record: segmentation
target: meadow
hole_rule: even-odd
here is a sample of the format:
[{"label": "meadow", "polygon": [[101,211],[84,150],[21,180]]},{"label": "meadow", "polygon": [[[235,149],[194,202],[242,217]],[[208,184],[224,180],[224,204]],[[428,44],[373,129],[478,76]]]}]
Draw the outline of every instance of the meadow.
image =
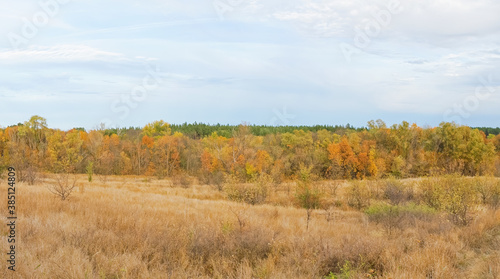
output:
[{"label": "meadow", "polygon": [[[229,178],[223,185],[202,185],[194,178],[160,180],[142,176],[119,176],[97,177],[90,183],[85,175],[76,175],[76,188],[65,201],[48,189],[56,183],[57,174],[44,174],[32,186],[22,182],[17,184],[17,271],[7,270],[6,254],[1,262],[0,278],[493,278],[500,278],[500,183],[497,178],[447,176],[401,180],[383,179],[365,181],[327,180],[271,183],[263,179],[253,184],[232,182]],[[7,226],[0,226],[2,248],[7,246]],[[6,187],[0,187],[0,197],[7,197]],[[5,176],[0,185],[8,185]]]}]

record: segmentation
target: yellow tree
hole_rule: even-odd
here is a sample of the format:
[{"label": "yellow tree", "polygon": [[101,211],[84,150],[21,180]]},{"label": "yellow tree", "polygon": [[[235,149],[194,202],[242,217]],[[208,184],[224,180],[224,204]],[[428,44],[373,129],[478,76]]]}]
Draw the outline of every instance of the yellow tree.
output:
[{"label": "yellow tree", "polygon": [[159,138],[166,135],[170,135],[171,131],[170,124],[165,122],[162,120],[158,121],[155,121],[146,125],[143,129],[142,131],[144,135],[155,138]]},{"label": "yellow tree", "polygon": [[210,173],[216,170],[217,162],[216,158],[209,152],[208,148],[205,148],[202,153],[201,156],[201,158],[202,170],[208,173]]},{"label": "yellow tree", "polygon": [[332,162],[333,166],[339,173],[340,177],[347,179],[351,179],[356,177],[356,173],[358,164],[358,160],[355,155],[352,149],[346,136],[344,136],[338,144],[333,143],[328,146],[329,158]]},{"label": "yellow tree", "polygon": [[102,144],[98,152],[99,156],[97,160],[96,169],[96,173],[105,176],[113,174],[120,174],[122,166],[120,165],[121,159],[121,152],[120,139],[118,135],[112,134],[111,136],[107,135],[103,136]]},{"label": "yellow tree", "polygon": [[45,119],[38,116],[32,116],[29,121],[25,121],[24,124],[14,127],[6,129],[7,136],[9,140],[7,144],[8,152],[11,161],[10,163],[15,166],[18,171],[18,176],[20,181],[26,181],[30,184],[33,184],[36,178],[38,170],[43,164],[43,160],[46,147],[46,134],[48,130]]},{"label": "yellow tree", "polygon": [[374,149],[376,144],[375,141],[369,140],[365,140],[361,146],[360,152],[357,156],[357,178],[374,177],[377,175],[378,171],[375,161],[375,151]]},{"label": "yellow tree", "polygon": [[155,167],[156,174],[159,178],[168,177],[172,175],[176,172],[180,170],[180,154],[182,134],[178,133],[171,136],[169,135],[165,135],[157,139],[154,145],[153,152],[153,160]]},{"label": "yellow tree", "polygon": [[255,167],[259,174],[260,173],[269,173],[270,171],[271,166],[273,165],[273,161],[271,157],[267,151],[263,150],[258,150],[256,154],[256,156],[254,162]]},{"label": "yellow tree", "polygon": [[288,176],[298,175],[301,166],[313,166],[313,149],[314,149],[312,133],[301,130],[294,130],[294,133],[285,133],[281,135],[281,145],[284,149],[283,160],[285,167],[285,171]]},{"label": "yellow tree", "polygon": [[83,140],[81,139],[79,131],[75,130],[72,130],[67,133],[59,130],[54,130],[52,134],[49,137],[48,147],[49,161],[52,171],[59,173],[74,173],[77,169],[83,158],[82,153]]},{"label": "yellow tree", "polygon": [[8,159],[7,142],[7,138],[5,134],[4,130],[0,129],[0,175],[4,169],[8,166]]},{"label": "yellow tree", "polygon": [[144,156],[144,160],[145,174],[148,175],[153,175],[155,172],[155,166],[153,161],[152,160],[152,155],[154,144],[154,139],[148,135],[144,135],[142,138],[141,143],[141,151]]},{"label": "yellow tree", "polygon": [[83,149],[85,150],[86,154],[87,161],[92,164],[92,166],[98,165],[97,164],[97,162],[101,155],[102,148],[101,150],[101,148],[103,140],[103,135],[100,131],[92,130],[87,135],[84,140],[83,145]]}]

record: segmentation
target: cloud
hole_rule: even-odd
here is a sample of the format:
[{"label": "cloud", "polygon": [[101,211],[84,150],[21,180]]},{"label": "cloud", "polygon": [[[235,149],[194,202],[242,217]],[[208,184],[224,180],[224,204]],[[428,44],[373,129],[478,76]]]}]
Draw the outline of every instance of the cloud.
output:
[{"label": "cloud", "polygon": [[415,59],[417,60],[406,61],[406,63],[410,64],[414,64],[421,65],[427,63],[428,63],[428,61],[423,59]]},{"label": "cloud", "polygon": [[[319,0],[315,1],[303,0],[297,0],[291,1],[281,8],[276,8],[275,3],[280,1],[269,1],[259,0],[254,6],[253,15],[258,18],[266,14],[277,20],[287,22],[291,24],[301,31],[303,35],[321,38],[330,37],[354,37],[356,27],[363,30],[368,22],[377,20],[375,15],[382,10],[388,10],[389,4],[401,6],[402,12],[392,15],[390,23],[381,33],[380,38],[398,40],[404,38],[408,40],[424,40],[429,43],[449,45],[468,36],[476,38],[498,33],[500,29],[500,2],[493,0],[468,1],[464,0],[424,0],[409,0],[405,1],[395,0],[359,0],[355,1],[337,0]],[[500,41],[500,35],[496,42]]]},{"label": "cloud", "polygon": [[468,35],[471,36],[483,36],[493,33],[497,33],[500,22],[498,15],[500,11],[500,2],[492,0],[469,1],[463,0],[453,1],[449,0],[419,1],[414,0],[401,2],[405,9],[404,16],[398,20],[398,24],[400,32],[409,32],[410,35],[431,35],[434,40],[438,36],[455,36],[459,37]]},{"label": "cloud", "polygon": [[175,20],[169,21],[155,22],[140,24],[120,26],[104,28],[90,30],[72,33],[67,36],[79,36],[97,34],[102,34],[123,32],[127,32],[145,30],[154,28],[169,27],[186,25],[193,24],[198,24],[206,22],[212,22],[216,20],[215,18],[203,18],[199,19]]},{"label": "cloud", "polygon": [[23,50],[8,50],[0,51],[0,60],[3,63],[13,63],[17,64],[22,63],[37,63],[45,62],[60,63],[77,62],[100,61],[106,61],[129,60],[121,54],[113,52],[105,51],[83,45],[57,45],[55,46],[31,46]]}]

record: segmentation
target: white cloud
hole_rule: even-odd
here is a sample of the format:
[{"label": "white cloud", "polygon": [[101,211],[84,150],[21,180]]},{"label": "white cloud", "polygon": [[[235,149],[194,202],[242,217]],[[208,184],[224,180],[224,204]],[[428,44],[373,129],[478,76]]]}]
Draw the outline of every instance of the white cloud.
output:
[{"label": "white cloud", "polygon": [[499,32],[500,23],[500,2],[493,0],[470,1],[466,0],[409,0],[405,1],[399,0],[359,0],[355,1],[337,0],[297,0],[289,2],[281,8],[276,8],[276,1],[258,0],[254,10],[246,9],[256,18],[264,18],[268,15],[277,20],[288,22],[295,26],[307,36],[324,37],[346,36],[353,37],[355,33],[355,27],[364,28],[367,22],[375,20],[374,14],[380,11],[388,9],[388,3],[399,3],[403,10],[401,13],[392,15],[391,22],[383,31],[379,37],[383,38],[390,38],[394,40],[399,40],[403,37],[420,40],[428,38],[435,43],[450,41],[450,37],[459,39],[464,36],[482,36]]},{"label": "white cloud", "polygon": [[83,45],[57,45],[48,47],[44,46],[31,46],[23,50],[8,50],[0,51],[0,60],[3,63],[14,63],[16,64],[30,62],[28,63],[45,62],[62,63],[73,62],[106,61],[129,60],[121,54],[118,53],[105,51]]},{"label": "white cloud", "polygon": [[441,36],[458,36],[467,35],[480,36],[497,31],[500,26],[500,19],[498,15],[500,12],[500,2],[492,0],[483,0],[475,1],[457,0],[453,1],[449,0],[419,1],[416,0],[412,1],[404,2],[405,11],[403,16],[398,22],[400,32],[408,32]]}]

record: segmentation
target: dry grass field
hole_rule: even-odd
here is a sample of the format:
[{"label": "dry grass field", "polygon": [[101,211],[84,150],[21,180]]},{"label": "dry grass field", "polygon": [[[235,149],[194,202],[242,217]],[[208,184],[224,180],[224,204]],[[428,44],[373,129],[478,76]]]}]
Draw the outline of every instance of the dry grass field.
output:
[{"label": "dry grass field", "polygon": [[[225,192],[208,185],[194,185],[182,187],[167,180],[149,180],[143,177],[110,177],[106,183],[97,179],[92,183],[86,182],[86,176],[78,176],[77,186],[69,198],[63,201],[48,190],[46,186],[54,182],[54,176],[48,174],[35,185],[17,184],[17,272],[7,270],[5,249],[7,245],[7,226],[0,226],[2,254],[0,278],[295,278],[500,278],[500,210],[481,205],[473,206],[473,219],[466,225],[456,225],[442,212],[429,212],[401,215],[393,220],[370,218],[366,211],[355,209],[347,204],[349,183],[340,183],[337,190],[328,189],[332,184],[324,184],[322,191],[323,208],[312,210],[311,218],[307,226],[306,210],[294,205],[295,185],[285,184],[270,190],[265,203],[256,205],[228,200]],[[6,198],[7,181],[1,180],[0,197]],[[405,182],[418,188],[419,180]]]}]

